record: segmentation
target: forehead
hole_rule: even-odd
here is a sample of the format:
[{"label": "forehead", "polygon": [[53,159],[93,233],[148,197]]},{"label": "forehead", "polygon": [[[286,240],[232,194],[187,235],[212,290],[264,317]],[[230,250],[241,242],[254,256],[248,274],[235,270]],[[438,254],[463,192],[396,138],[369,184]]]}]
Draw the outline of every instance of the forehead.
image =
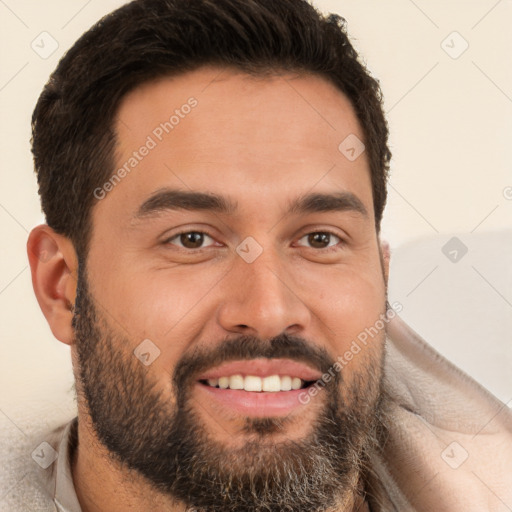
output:
[{"label": "forehead", "polygon": [[353,192],[366,204],[368,211],[372,211],[371,184],[366,151],[356,159],[347,158],[344,141],[361,145],[364,137],[353,108],[346,96],[327,80],[317,75],[282,74],[275,76],[250,76],[241,72],[224,68],[206,67],[175,77],[166,77],[144,84],[127,95],[119,106],[115,125],[118,141],[116,153],[116,171],[123,179],[117,180],[100,208],[117,206],[128,214],[159,188],[167,187],[214,192],[239,198],[241,203],[255,200],[255,195],[288,201],[293,195],[303,194],[306,189],[319,192],[332,190]]}]

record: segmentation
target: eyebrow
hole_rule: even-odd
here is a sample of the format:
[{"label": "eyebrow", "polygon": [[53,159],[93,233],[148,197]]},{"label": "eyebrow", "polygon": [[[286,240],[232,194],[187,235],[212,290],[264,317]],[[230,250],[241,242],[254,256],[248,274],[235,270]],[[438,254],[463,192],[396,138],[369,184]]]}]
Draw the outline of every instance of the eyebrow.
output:
[{"label": "eyebrow", "polygon": [[[163,189],[156,192],[141,204],[134,218],[143,218],[157,215],[162,212],[171,210],[208,211],[229,215],[235,214],[238,209],[238,203],[231,198],[212,193],[207,193],[195,191],[185,191],[174,189]],[[367,209],[359,198],[351,192],[344,191],[335,193],[311,193],[300,196],[288,204],[287,215],[309,214],[323,212],[355,212],[367,218],[368,214]]]},{"label": "eyebrow", "polygon": [[341,212],[346,211],[355,212],[367,218],[368,214],[367,209],[359,198],[351,192],[344,191],[336,193],[312,193],[301,196],[289,205],[288,214],[302,214],[324,212]]},{"label": "eyebrow", "polygon": [[137,218],[147,217],[168,210],[187,210],[194,211],[198,210],[229,214],[234,214],[238,208],[237,202],[222,196],[216,194],[193,191],[185,191],[173,189],[163,189],[158,191],[148,198],[140,207],[135,216]]}]

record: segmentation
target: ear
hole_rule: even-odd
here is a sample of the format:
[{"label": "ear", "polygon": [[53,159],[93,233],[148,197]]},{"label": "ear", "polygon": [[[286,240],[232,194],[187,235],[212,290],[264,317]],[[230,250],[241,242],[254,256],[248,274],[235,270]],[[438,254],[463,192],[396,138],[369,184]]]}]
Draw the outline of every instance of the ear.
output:
[{"label": "ear", "polygon": [[29,236],[27,244],[27,250],[31,271],[33,288],[38,302],[54,336],[62,342],[70,345],[73,343],[74,335],[72,324],[73,313],[72,312],[75,300],[78,264],[78,259],[72,243],[68,238],[58,234],[47,225],[39,225],[32,230]]},{"label": "ear", "polygon": [[388,242],[384,240],[380,240],[380,244],[381,262],[385,281],[386,287],[388,284],[389,273],[390,255],[390,246]]}]

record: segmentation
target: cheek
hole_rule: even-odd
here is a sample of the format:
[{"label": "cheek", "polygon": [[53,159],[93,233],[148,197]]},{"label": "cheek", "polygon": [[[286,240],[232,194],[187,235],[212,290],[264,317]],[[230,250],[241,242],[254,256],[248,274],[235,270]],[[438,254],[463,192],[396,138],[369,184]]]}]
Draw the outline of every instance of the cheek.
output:
[{"label": "cheek", "polygon": [[110,319],[131,339],[131,351],[144,340],[149,339],[160,349],[159,363],[168,368],[177,360],[190,343],[196,340],[205,323],[205,308],[209,291],[213,290],[219,279],[218,273],[204,272],[185,272],[181,270],[172,271],[166,269],[147,272],[135,272],[131,274],[122,274],[111,275],[108,284],[103,285],[102,300],[108,307]]},{"label": "cheek", "polygon": [[345,336],[355,337],[363,330],[375,324],[378,319],[380,314],[384,312],[385,308],[385,295],[383,287],[379,282],[371,281],[359,277],[355,279],[347,279],[340,284],[336,294],[332,297],[335,308],[331,309],[332,318],[332,322],[336,327],[337,332]]},{"label": "cheek", "polygon": [[385,324],[382,320],[382,316],[385,312],[386,292],[382,272],[344,268],[339,270],[329,269],[308,278],[302,274],[301,279],[305,290],[309,289],[308,298],[308,305],[318,320],[318,329],[324,333],[332,354],[335,358],[339,356],[349,363],[346,371],[352,372],[367,364],[370,357],[378,357],[382,349],[385,332]]},{"label": "cheek", "polygon": [[328,269],[310,276],[301,275],[301,281],[305,289],[311,290],[307,296],[311,306],[336,333],[343,336],[356,334],[360,330],[374,324],[380,314],[384,312],[386,298],[384,281],[381,273],[364,271],[361,269],[341,268],[337,269]]}]

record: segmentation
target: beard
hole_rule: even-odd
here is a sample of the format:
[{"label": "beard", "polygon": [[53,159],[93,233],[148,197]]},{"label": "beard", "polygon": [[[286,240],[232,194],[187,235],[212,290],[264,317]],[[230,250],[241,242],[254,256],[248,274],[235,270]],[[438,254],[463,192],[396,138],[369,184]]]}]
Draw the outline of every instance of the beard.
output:
[{"label": "beard", "polygon": [[335,361],[326,351],[300,338],[283,334],[266,342],[248,335],[234,338],[184,354],[169,377],[172,381],[173,399],[165,398],[153,369],[142,365],[133,354],[134,341],[111,327],[88,291],[86,276],[79,273],[73,324],[78,359],[77,380],[96,437],[118,464],[142,475],[153,489],[193,510],[204,512],[314,512],[333,510],[350,502],[355,495],[364,495],[364,472],[368,468],[371,454],[378,444],[383,349],[368,357],[368,362],[349,384],[343,382],[343,370],[335,372],[333,379],[323,385],[321,408],[311,426],[310,433],[299,440],[271,441],[274,433],[286,434],[287,425],[298,418],[279,417],[245,418],[243,430],[245,445],[235,448],[214,439],[198,413],[191,394],[200,372],[225,361],[258,358],[288,358],[305,362],[324,373],[333,368]]}]

